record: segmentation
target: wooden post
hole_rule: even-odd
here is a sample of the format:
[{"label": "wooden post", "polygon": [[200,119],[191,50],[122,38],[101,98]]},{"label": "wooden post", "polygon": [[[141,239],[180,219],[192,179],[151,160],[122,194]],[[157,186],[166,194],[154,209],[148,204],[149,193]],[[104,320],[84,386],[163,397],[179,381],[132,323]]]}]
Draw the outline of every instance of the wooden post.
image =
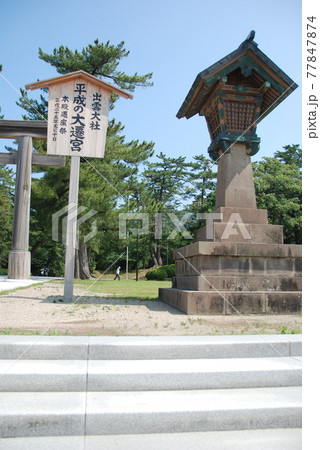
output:
[{"label": "wooden post", "polygon": [[31,181],[32,165],[49,166],[65,166],[65,157],[42,155],[32,151],[32,138],[39,140],[46,140],[47,132],[47,125],[46,121],[0,120],[0,138],[19,139],[18,151],[12,151],[9,153],[0,153],[0,164],[16,164],[16,185],[14,207],[13,236],[12,250],[9,254],[8,265],[8,278],[19,279],[29,279],[31,271],[31,259],[29,249],[29,227],[30,205]]},{"label": "wooden post", "polygon": [[29,250],[29,227],[30,205],[31,183],[31,171],[32,149],[32,138],[28,136],[23,136],[19,138],[19,144],[17,158],[16,183],[15,190],[15,195],[13,229],[13,235],[12,250],[9,254],[8,265],[8,278],[17,279],[26,279],[30,278],[30,264],[31,258]]},{"label": "wooden post", "polygon": [[80,161],[80,157],[76,156],[71,156],[70,180],[69,191],[68,213],[66,239],[66,245],[64,289],[64,302],[73,302],[73,285],[74,277],[75,257],[75,253],[77,234],[77,219],[78,199],[79,181]]}]

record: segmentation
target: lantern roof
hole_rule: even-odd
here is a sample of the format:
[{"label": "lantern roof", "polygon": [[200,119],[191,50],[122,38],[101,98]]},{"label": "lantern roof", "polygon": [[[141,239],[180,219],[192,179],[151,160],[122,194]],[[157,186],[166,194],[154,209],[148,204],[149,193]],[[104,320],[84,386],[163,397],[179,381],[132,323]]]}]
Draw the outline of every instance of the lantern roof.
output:
[{"label": "lantern roof", "polygon": [[177,114],[178,118],[186,117],[188,119],[198,113],[206,102],[211,93],[213,92],[222,80],[227,83],[236,86],[235,89],[244,91],[251,87],[258,88],[263,96],[260,114],[257,123],[268,114],[299,86],[287,75],[269,58],[258,48],[258,44],[253,40],[255,36],[255,31],[251,31],[245,41],[243,41],[237,49],[229,54],[198,74],[191,88]]},{"label": "lantern roof", "polygon": [[39,81],[25,85],[26,89],[32,90],[51,86],[70,81],[74,79],[80,79],[78,78],[84,79],[108,91],[120,96],[128,99],[128,98],[132,99],[134,97],[127,92],[106,82],[82,70],[77,71],[73,72],[67,74],[52,78],[41,81]]}]

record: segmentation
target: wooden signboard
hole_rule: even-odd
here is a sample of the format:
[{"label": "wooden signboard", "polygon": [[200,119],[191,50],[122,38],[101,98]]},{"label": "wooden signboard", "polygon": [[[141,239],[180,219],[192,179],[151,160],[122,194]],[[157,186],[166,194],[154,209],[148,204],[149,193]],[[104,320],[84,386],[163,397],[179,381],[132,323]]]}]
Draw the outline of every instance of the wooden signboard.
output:
[{"label": "wooden signboard", "polygon": [[103,158],[104,154],[110,97],[110,91],[106,91],[81,77],[63,84],[59,84],[51,87],[49,91],[48,128],[47,153],[53,155],[80,156]]},{"label": "wooden signboard", "polygon": [[48,124],[47,145],[47,153],[51,155],[78,156],[103,158],[104,154],[111,92],[126,98],[132,98],[132,95],[105,82],[83,71],[78,71],[69,74],[26,85],[26,89],[35,89],[49,86]]}]

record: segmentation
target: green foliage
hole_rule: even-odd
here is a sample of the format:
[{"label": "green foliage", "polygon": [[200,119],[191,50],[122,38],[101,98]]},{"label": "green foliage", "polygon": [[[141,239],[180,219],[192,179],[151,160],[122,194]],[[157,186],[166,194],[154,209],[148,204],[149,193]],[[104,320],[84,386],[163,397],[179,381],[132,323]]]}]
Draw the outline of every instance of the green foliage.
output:
[{"label": "green foliage", "polygon": [[[47,96],[40,94],[40,100],[37,100],[28,98],[28,94],[26,90],[20,88],[20,93],[21,95],[18,102],[16,102],[18,106],[24,109],[28,113],[22,116],[24,120],[47,120],[48,112],[48,103]],[[43,88],[42,91],[47,94],[48,92],[48,88]]]},{"label": "green foliage", "polygon": [[288,145],[283,147],[285,151],[277,151],[275,154],[275,158],[281,160],[279,161],[288,165],[294,165],[301,170],[302,166],[302,151],[297,143],[294,145]]},{"label": "green foliage", "polygon": [[[196,213],[207,213],[215,211],[215,201],[216,181],[217,173],[212,170],[213,163],[211,159],[207,158],[203,155],[193,156],[193,161],[190,165],[192,169],[191,173],[192,197],[192,203],[188,207],[192,215],[186,226],[191,235],[194,235],[196,230],[205,225],[205,220],[200,221],[196,219]],[[182,241],[178,247],[191,243]]]},{"label": "green foliage", "polygon": [[155,269],[146,273],[146,276],[147,280],[157,280],[161,281],[165,280],[168,276],[167,277],[167,272],[166,270],[162,268],[157,268],[159,269]]},{"label": "green foliage", "polygon": [[34,251],[32,257],[32,263],[31,270],[33,275],[40,275],[43,268],[50,268],[49,276],[64,276],[65,253],[65,249],[63,243],[55,243],[54,241],[50,240],[49,236],[44,235],[44,239],[40,242],[37,248],[37,251]]},{"label": "green foliage", "polygon": [[211,159],[207,158],[203,155],[193,156],[193,161],[190,165],[192,169],[191,176],[191,182],[193,187],[192,191],[193,195],[193,202],[191,207],[193,211],[200,212],[212,212],[214,209],[214,197],[211,196],[215,192],[216,186],[216,181],[217,173],[212,170],[212,165],[213,163]]},{"label": "green foliage", "polygon": [[175,276],[175,264],[171,264],[169,265],[165,265],[161,267],[162,269],[166,270],[167,274],[167,278],[173,278],[171,277]]},{"label": "green foliage", "polygon": [[301,161],[301,150],[298,145],[294,145],[284,147],[285,151],[276,152],[274,158],[266,157],[259,162],[253,164],[255,186],[257,197],[257,208],[268,209],[268,219],[271,224],[283,225],[284,237],[284,243],[290,243],[301,244],[302,238],[302,184]]},{"label": "green foliage", "polygon": [[[187,199],[190,195],[190,164],[185,161],[185,157],[172,158],[165,155],[161,152],[157,157],[157,161],[145,163],[146,168],[142,174],[142,179],[141,190],[139,194],[139,203],[143,211],[149,214],[150,225],[149,242],[150,256],[149,267],[158,266],[162,266],[163,262],[163,253],[170,250],[171,255],[174,243],[171,239],[167,239],[172,230],[172,226],[171,222],[166,215],[170,213],[176,213],[181,207],[181,202]],[[156,214],[163,214],[162,219],[162,240],[158,239],[155,232],[155,222]]]},{"label": "green foliage", "polygon": [[170,265],[166,265],[148,272],[147,271],[146,276],[147,280],[164,280],[168,278],[172,278],[175,274],[175,266],[176,265],[172,264]]},{"label": "green foliage", "polygon": [[57,50],[56,47],[51,55],[44,52],[39,47],[39,58],[55,67],[58,73],[63,74],[79,70],[85,71],[96,77],[105,77],[111,80],[121,88],[132,92],[138,86],[152,86],[153,83],[149,81],[152,77],[152,72],[145,75],[139,75],[136,73],[132,75],[128,75],[118,69],[118,65],[122,59],[128,57],[130,52],[125,49],[123,41],[115,46],[110,44],[110,40],[105,43],[100,43],[97,38],[92,45],[91,43],[80,51],[76,50],[72,51],[68,47],[60,46]]},{"label": "green foliage", "polygon": [[[2,64],[0,64],[0,72],[2,72]],[[0,119],[3,119],[4,116],[2,115],[0,115]],[[0,109],[1,111],[1,107]]]},{"label": "green foliage", "polygon": [[0,266],[7,266],[7,260],[8,254],[11,248],[12,236],[12,222],[13,218],[14,198],[14,188],[13,171],[4,166],[0,165]]},{"label": "green foliage", "polygon": [[142,174],[145,181],[147,190],[152,192],[153,199],[156,201],[159,206],[159,210],[161,213],[161,205],[172,206],[176,206],[181,201],[181,197],[186,196],[186,183],[189,179],[190,175],[189,170],[190,165],[185,162],[185,157],[171,158],[166,156],[162,152],[157,156],[158,160],[154,162],[146,162],[146,169]]},{"label": "green foliage", "polygon": [[298,332],[296,330],[292,329],[293,330],[288,330],[288,327],[286,326],[282,326],[280,333],[281,334],[298,334]]},{"label": "green foliage", "polygon": [[[2,64],[0,64],[0,73],[2,70]],[[5,117],[2,115],[0,115],[0,119],[3,119]],[[0,109],[1,111],[1,107]]]}]

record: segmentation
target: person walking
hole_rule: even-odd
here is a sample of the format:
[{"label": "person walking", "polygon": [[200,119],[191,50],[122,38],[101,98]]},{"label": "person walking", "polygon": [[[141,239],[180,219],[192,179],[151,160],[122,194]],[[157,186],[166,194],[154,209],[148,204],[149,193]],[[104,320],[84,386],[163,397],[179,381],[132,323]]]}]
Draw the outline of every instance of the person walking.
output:
[{"label": "person walking", "polygon": [[120,282],[120,273],[121,267],[119,266],[116,270],[116,275],[114,279],[114,280],[118,279]]}]

